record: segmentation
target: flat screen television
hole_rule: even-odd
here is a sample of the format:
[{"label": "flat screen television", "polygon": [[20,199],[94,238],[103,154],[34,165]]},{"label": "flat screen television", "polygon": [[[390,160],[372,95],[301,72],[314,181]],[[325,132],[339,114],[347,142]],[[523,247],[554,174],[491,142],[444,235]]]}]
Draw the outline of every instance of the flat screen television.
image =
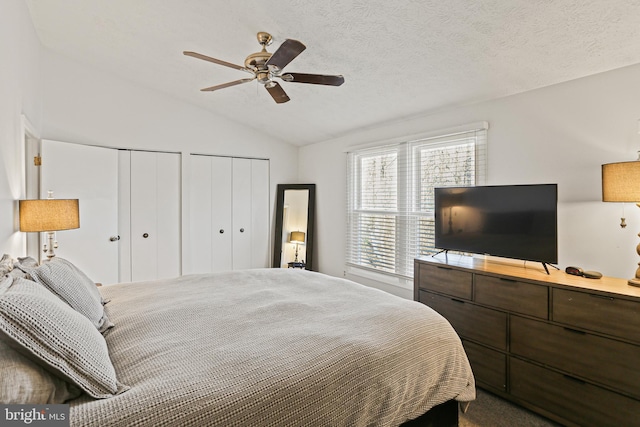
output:
[{"label": "flat screen television", "polygon": [[547,263],[557,263],[557,184],[539,184],[537,185],[515,185],[435,188],[435,248],[445,251],[451,250]]}]

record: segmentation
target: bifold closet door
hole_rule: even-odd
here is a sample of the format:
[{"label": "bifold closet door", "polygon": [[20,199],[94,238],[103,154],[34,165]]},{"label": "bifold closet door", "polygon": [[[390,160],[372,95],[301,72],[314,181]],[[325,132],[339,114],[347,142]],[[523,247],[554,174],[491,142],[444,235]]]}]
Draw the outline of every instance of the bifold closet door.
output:
[{"label": "bifold closet door", "polygon": [[57,255],[74,263],[94,281],[105,284],[118,283],[118,178],[117,174],[118,162],[118,151],[114,149],[54,141],[44,140],[42,144],[41,198],[47,198],[47,191],[52,189],[54,199],[79,199],[80,228],[58,232],[59,248],[55,250]]},{"label": "bifold closet door", "polygon": [[200,273],[263,267],[268,267],[269,255],[269,160],[236,158],[200,155],[191,155],[190,211],[191,273]]},{"label": "bifold closet door", "polygon": [[233,259],[233,269],[263,268],[269,266],[269,160],[234,158],[232,165],[232,211],[233,243],[232,247]]},{"label": "bifold closet door", "polygon": [[130,221],[131,281],[151,280],[179,276],[181,261],[180,226],[180,155],[173,153],[130,151]]},{"label": "bifold closet door", "polygon": [[232,255],[232,214],[231,210],[232,198],[231,178],[232,170],[232,158],[200,155],[191,155],[190,209],[191,273],[205,273],[217,271],[233,270]]}]

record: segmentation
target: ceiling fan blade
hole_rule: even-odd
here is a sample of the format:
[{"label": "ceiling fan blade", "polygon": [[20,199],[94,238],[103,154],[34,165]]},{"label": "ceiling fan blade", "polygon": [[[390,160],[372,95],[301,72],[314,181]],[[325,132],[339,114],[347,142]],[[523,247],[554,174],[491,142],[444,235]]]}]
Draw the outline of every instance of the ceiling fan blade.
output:
[{"label": "ceiling fan blade", "polygon": [[185,55],[211,62],[224,66],[235,69],[248,72],[254,75],[253,71],[247,69],[241,66],[224,61],[204,55],[194,52],[188,51],[184,51],[183,54]]},{"label": "ceiling fan blade", "polygon": [[290,100],[288,96],[282,88],[277,82],[273,82],[266,83],[265,87],[276,103],[284,103]]},{"label": "ceiling fan blade", "polygon": [[247,78],[234,81],[222,84],[209,87],[201,89],[201,91],[213,91],[233,86],[252,81],[256,78],[255,77],[253,78]]},{"label": "ceiling fan blade", "polygon": [[344,82],[344,77],[341,75],[322,75],[316,74],[294,73],[287,73],[280,76],[284,81],[301,83],[314,84],[326,85],[333,86],[341,86]]},{"label": "ceiling fan blade", "polygon": [[274,66],[281,70],[294,59],[307,47],[302,43],[296,40],[290,39],[286,39],[272,55],[266,63],[267,66]]}]

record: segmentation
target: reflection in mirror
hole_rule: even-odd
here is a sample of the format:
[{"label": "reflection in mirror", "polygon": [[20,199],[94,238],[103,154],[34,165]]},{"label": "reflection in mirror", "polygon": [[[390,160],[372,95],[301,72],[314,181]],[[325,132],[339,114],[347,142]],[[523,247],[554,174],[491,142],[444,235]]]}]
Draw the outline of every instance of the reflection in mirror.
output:
[{"label": "reflection in mirror", "polygon": [[296,268],[313,269],[313,238],[315,191],[315,184],[279,184],[278,188],[275,235],[274,240],[274,253],[272,267],[279,268]]}]

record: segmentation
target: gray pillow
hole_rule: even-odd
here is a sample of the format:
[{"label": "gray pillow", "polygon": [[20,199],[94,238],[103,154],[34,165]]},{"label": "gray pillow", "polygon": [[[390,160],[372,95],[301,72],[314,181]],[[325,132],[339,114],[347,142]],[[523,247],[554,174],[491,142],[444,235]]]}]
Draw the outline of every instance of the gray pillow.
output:
[{"label": "gray pillow", "polygon": [[35,268],[39,265],[37,260],[29,256],[25,257],[18,257],[15,261],[13,267],[14,267],[10,274],[15,277],[20,277],[25,278],[28,280],[33,280],[31,276],[28,274],[27,270]]},{"label": "gray pillow", "polygon": [[104,310],[102,298],[95,283],[73,264],[65,259],[55,257],[35,268],[25,265],[24,261],[15,266],[27,272],[33,280],[43,285],[74,309],[88,318],[101,333],[114,325],[108,318]]},{"label": "gray pillow", "polygon": [[25,279],[6,276],[0,284],[0,339],[27,356],[36,360],[56,375],[75,384],[91,396],[97,398],[107,398],[129,389],[117,381],[115,370],[109,357],[107,345],[103,337],[87,318],[75,311],[45,288],[36,283]]},{"label": "gray pillow", "polygon": [[0,341],[0,401],[4,404],[55,404],[62,403],[75,398],[82,394],[82,390],[74,385],[52,375],[43,367],[30,360],[10,347],[7,343]]},{"label": "gray pillow", "polygon": [[13,270],[13,264],[14,262],[12,258],[9,254],[3,254],[3,255],[0,259],[0,277],[4,276]]}]

